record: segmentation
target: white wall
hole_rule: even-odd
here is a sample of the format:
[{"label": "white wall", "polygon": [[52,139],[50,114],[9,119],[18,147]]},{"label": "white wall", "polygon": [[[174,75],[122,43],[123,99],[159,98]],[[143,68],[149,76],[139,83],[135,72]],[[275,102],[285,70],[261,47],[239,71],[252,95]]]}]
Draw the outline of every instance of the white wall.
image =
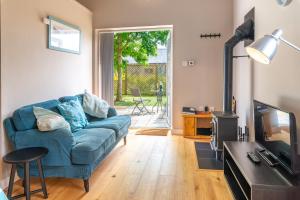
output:
[{"label": "white wall", "polygon": [[[297,119],[298,127],[300,127],[300,88],[299,90],[300,82],[299,76],[300,72],[299,62],[300,64],[300,54],[293,49],[281,44],[279,48],[276,56],[270,65],[264,65],[254,62],[251,67],[250,61],[244,60],[240,60],[236,66],[236,90],[238,102],[238,107],[241,119],[240,123],[252,125],[250,114],[253,110],[250,106],[250,100],[251,96],[258,100],[274,105],[295,113]],[[282,28],[285,38],[294,43],[300,45],[300,12],[300,0],[295,0],[287,7],[278,6],[275,0],[265,0],[267,1],[255,0],[251,1],[245,0],[234,0],[234,21],[235,27],[242,22],[243,17],[250,8],[255,6],[256,10],[255,23],[256,38],[259,38],[266,34],[270,34],[275,28]],[[243,47],[239,46],[236,52],[243,55],[245,52]]]},{"label": "white wall", "polygon": [[[150,0],[133,0],[129,1],[119,0],[78,0],[93,11],[93,28],[109,28],[164,25],[174,25],[174,49],[173,62],[174,66],[173,75],[173,86],[174,90],[173,97],[173,124],[175,129],[181,129],[182,125],[181,110],[183,106],[192,106],[197,107],[205,105],[215,106],[217,110],[222,108],[222,103],[223,85],[222,81],[223,77],[223,50],[224,42],[229,38],[232,33],[233,21],[233,15],[232,0],[191,0],[187,1],[177,0]],[[200,39],[200,33],[218,32],[222,33],[222,39]],[[189,68],[185,68],[181,66],[181,62],[187,59],[192,59],[196,60],[196,66]]]},{"label": "white wall", "polygon": [[[1,94],[1,122],[17,108],[24,105],[60,97],[64,95],[73,95],[84,91],[84,89],[91,89],[92,85],[92,13],[76,1],[71,0],[1,0]],[[70,23],[77,25],[81,28],[83,36],[82,43],[82,51],[81,55],[60,52],[47,49],[47,25],[42,23],[42,18],[52,15],[62,19]],[[2,129],[0,140],[0,156],[2,157],[8,150],[7,139]],[[0,179],[3,185],[8,175],[8,166],[1,163],[2,159],[0,162]]]},{"label": "white wall", "polygon": [[[239,58],[234,60],[234,85],[233,83],[234,91],[234,95],[237,101],[237,113],[239,117],[239,126],[243,127],[247,126],[250,128],[250,132],[253,132],[252,121],[253,116],[252,115],[252,109],[251,104],[253,96],[253,89],[252,85],[253,73],[253,66],[252,68],[253,60],[246,58]],[[244,17],[253,7],[252,1],[235,1],[234,6],[234,29],[236,28],[244,22]],[[247,55],[244,46],[244,42],[240,42],[234,49],[234,55]]]}]

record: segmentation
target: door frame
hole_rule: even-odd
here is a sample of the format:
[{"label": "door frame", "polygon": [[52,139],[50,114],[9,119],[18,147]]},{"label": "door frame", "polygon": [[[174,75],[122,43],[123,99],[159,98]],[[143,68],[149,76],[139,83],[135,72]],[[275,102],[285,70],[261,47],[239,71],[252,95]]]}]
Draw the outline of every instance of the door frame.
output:
[{"label": "door frame", "polygon": [[94,47],[93,72],[93,91],[96,95],[101,96],[101,69],[100,48],[100,35],[101,33],[105,33],[128,32],[140,32],[149,31],[162,30],[166,30],[170,31],[170,39],[171,43],[170,56],[170,70],[169,74],[169,78],[167,73],[168,82],[169,80],[170,82],[170,88],[168,88],[170,93],[169,102],[171,110],[168,111],[168,119],[170,127],[170,129],[173,129],[173,74],[173,54],[174,36],[173,25],[159,25],[157,26],[145,26],[129,27],[111,28],[95,29],[94,36],[94,41],[93,45]]}]

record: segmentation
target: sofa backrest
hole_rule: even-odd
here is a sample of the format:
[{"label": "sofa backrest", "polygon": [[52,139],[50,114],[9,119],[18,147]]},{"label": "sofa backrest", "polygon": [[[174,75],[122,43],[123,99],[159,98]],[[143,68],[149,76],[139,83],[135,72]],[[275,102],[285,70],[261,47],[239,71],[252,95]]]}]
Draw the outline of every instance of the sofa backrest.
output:
[{"label": "sofa backrest", "polygon": [[[47,109],[49,109],[59,114],[60,114],[59,110],[57,109],[57,105],[62,102],[70,101],[71,100],[78,99],[82,105],[83,103],[83,94],[78,94],[80,95],[70,96],[65,96],[58,99],[60,100],[51,100],[30,105],[24,106],[16,110],[13,114],[12,118],[13,124],[17,132],[18,131],[23,131],[31,129],[35,129],[37,128],[36,119],[33,112],[33,108],[34,106],[41,107]],[[108,112],[108,117],[111,117],[117,115],[116,111],[114,108],[110,108]],[[99,121],[99,118],[94,117],[89,115],[85,113],[87,118],[89,122],[94,121]]]},{"label": "sofa backrest", "polygon": [[14,124],[15,127],[17,131],[23,131],[37,128],[36,120],[35,116],[33,112],[33,107],[35,106],[40,107],[51,110],[57,113],[59,113],[57,106],[59,103],[59,101],[57,100],[51,100],[43,102],[25,106],[18,109],[13,113],[13,117],[12,117]]}]

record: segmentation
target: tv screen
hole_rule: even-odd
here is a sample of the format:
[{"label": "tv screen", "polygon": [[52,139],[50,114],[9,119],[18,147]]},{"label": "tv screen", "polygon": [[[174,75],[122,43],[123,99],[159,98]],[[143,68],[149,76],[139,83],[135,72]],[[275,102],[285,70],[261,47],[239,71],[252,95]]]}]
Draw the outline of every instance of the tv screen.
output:
[{"label": "tv screen", "polygon": [[290,113],[281,110],[275,107],[256,101],[254,101],[254,116],[255,132],[255,136],[256,142],[260,143],[264,147],[268,150],[276,157],[287,166],[291,166],[291,136]]}]

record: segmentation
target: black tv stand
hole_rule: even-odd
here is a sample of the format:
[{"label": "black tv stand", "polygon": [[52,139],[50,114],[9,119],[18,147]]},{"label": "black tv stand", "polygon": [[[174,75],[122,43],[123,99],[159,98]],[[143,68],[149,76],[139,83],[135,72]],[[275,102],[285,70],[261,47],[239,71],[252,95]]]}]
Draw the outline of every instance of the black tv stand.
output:
[{"label": "black tv stand", "polygon": [[295,174],[294,176],[281,169],[279,165],[276,165],[272,167],[263,159],[261,159],[261,163],[258,165],[252,162],[247,156],[247,152],[255,152],[258,157],[259,157],[257,149],[261,147],[255,142],[224,142],[224,175],[234,197],[238,200],[266,200],[264,199],[273,200],[281,200],[300,199],[300,183],[299,179]]}]

